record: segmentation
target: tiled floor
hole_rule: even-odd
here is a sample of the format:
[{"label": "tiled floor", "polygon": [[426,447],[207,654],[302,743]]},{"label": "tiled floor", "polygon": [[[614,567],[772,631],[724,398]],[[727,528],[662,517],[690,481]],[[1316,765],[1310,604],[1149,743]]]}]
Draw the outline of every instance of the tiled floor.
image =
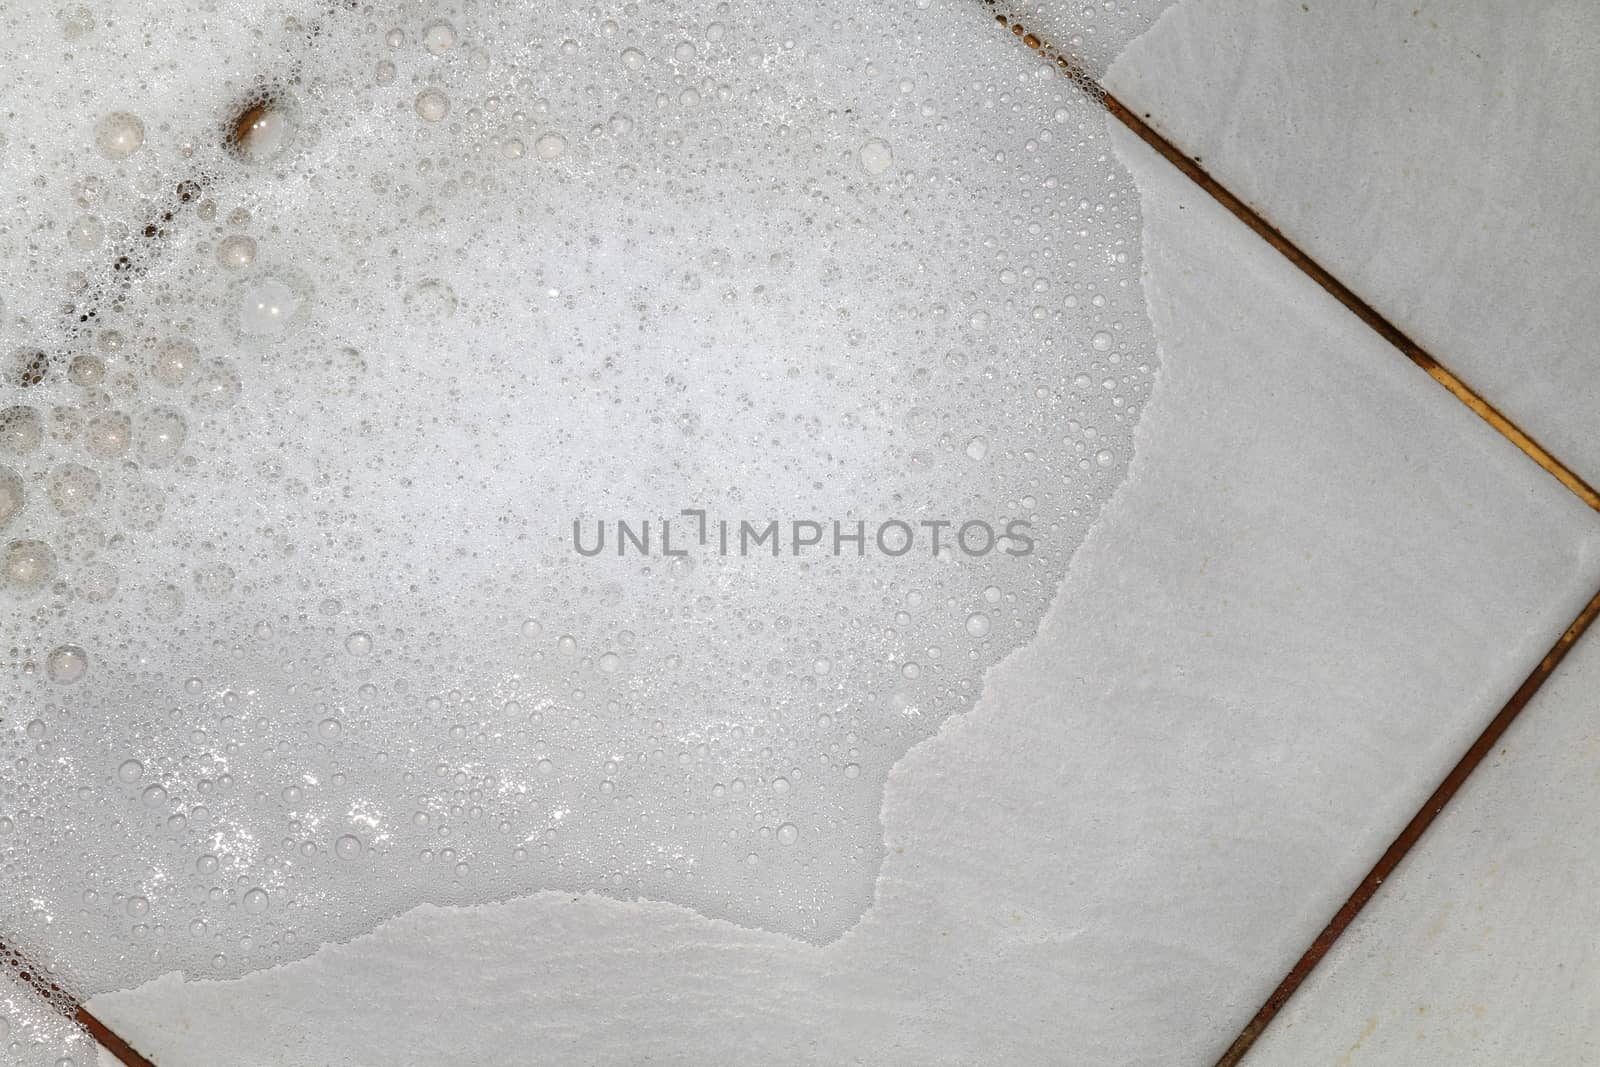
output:
[{"label": "tiled floor", "polygon": [[[1146,292],[1164,355],[1159,386],[1141,424],[1135,470],[1078,556],[1037,642],[993,671],[980,705],[910,753],[893,774],[881,814],[889,851],[872,910],[845,938],[821,948],[704,919],[681,908],[547,894],[477,910],[420,909],[300,963],[221,984],[168,979],[94,1000],[89,1007],[162,1067],[273,1063],[269,1049],[314,1048],[326,1063],[688,1062],[1213,1064],[1600,586],[1600,517],[1143,142],[1119,130],[1118,150],[1144,197]],[[1582,3],[1353,5],[1187,0],[1133,44],[1105,79],[1119,97],[1586,479],[1600,478],[1588,353],[1596,315],[1587,192],[1599,155],[1576,100],[1593,98],[1600,11]],[[1592,947],[1594,744],[1584,716],[1600,660],[1589,634],[1254,1047],[1247,1064],[1595,1063],[1597,966]],[[1077,4],[1044,13],[1045,25],[1069,25]]]},{"label": "tiled floor", "polygon": [[1600,686],[1600,642],[1590,639],[1577,648],[1366,912],[1358,919],[1256,1048],[1248,1063],[1279,1067],[1337,1061],[1350,1064],[1587,1064],[1600,1062],[1600,947],[1596,940],[1600,861],[1595,848],[1600,822],[1594,799],[1600,787],[1600,728],[1593,713]]},{"label": "tiled floor", "polygon": [[[1144,190],[1150,298],[1167,359],[1158,397],[1146,414],[1136,473],[1080,556],[1038,643],[995,673],[980,707],[911,755],[892,781],[883,816],[889,856],[873,910],[847,938],[822,950],[697,919],[681,910],[547,896],[481,912],[424,912],[300,964],[229,983],[161,983],[90,1005],[161,1064],[201,1062],[208,1051],[275,1047],[312,1027],[333,1062],[352,1062],[401,1033],[418,1056],[494,1062],[507,1049],[539,1042],[556,1062],[638,1062],[692,1047],[703,1062],[734,1062],[752,1037],[735,1019],[761,1018],[762,1051],[777,1062],[950,1063],[1200,1063],[1214,1060],[1447,769],[1600,583],[1600,529],[1590,512],[1146,148],[1127,136],[1120,145]],[[474,965],[450,979],[455,1001],[500,1007],[445,1017],[415,1010],[451,951],[467,951]],[[629,961],[627,985],[589,985],[620,954]]]},{"label": "tiled floor", "polygon": [[1595,434],[1600,385],[1591,356],[1600,321],[1600,263],[1591,251],[1600,240],[1600,219],[1589,207],[1600,151],[1593,133],[1593,101],[1600,97],[1600,34],[1594,5],[1586,0],[1539,0],[1511,5],[1489,2],[1340,3],[1191,0],[1170,10],[1156,29],[1133,44],[1110,71],[1106,85],[1319,261],[1411,335],[1587,480],[1600,479],[1600,435]]}]

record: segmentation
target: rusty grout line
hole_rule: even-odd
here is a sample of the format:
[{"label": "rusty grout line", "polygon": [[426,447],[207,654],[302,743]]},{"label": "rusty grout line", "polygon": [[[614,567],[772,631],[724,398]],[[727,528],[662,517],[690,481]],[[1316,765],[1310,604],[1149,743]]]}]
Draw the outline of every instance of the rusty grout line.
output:
[{"label": "rusty grout line", "polygon": [[[996,22],[1008,29],[1028,48],[1049,60],[1101,102],[1108,113],[1185,174],[1191,180],[1450,393],[1592,509],[1600,511],[1600,494],[1580,477],[1423,348],[1209,174],[1196,162],[1109,92],[1080,65],[1004,14],[995,14]],[[981,0],[992,11],[998,0]]]},{"label": "rusty grout line", "polygon": [[[1101,85],[1080,64],[1057,51],[1009,17],[997,12],[994,19],[1033,51],[1052,62],[1102,102],[1108,113],[1171,163],[1231,213],[1532,460],[1595,511],[1600,509],[1600,494],[1385,317],[1335,277]],[[1469,778],[1600,613],[1600,591],[1596,592],[1569,626],[1415,814],[1222,1055],[1214,1067],[1237,1067],[1263,1032]],[[999,0],[981,0],[993,12]]]},{"label": "rusty grout line", "polygon": [[1514,721],[1600,613],[1600,591],[1596,592],[1572,623],[1407,824],[1217,1062],[1216,1067],[1236,1067],[1286,1003],[1402,861],[1481,762],[1491,752]]},{"label": "rusty grout line", "polygon": [[[113,1055],[126,1067],[157,1067],[154,1063],[142,1055],[125,1040],[75,999],[68,996],[60,986],[31,969],[25,970],[7,967],[11,976],[26,984],[49,1005],[84,1029],[102,1047]],[[0,955],[7,959],[20,958],[4,944],[0,942]],[[71,1001],[72,1006],[70,1014],[61,1008],[62,1001]]]},{"label": "rusty grout line", "polygon": [[82,1006],[78,1005],[74,1013],[74,1019],[87,1030],[100,1046],[117,1058],[126,1067],[157,1067],[154,1063],[142,1055],[125,1040]]}]

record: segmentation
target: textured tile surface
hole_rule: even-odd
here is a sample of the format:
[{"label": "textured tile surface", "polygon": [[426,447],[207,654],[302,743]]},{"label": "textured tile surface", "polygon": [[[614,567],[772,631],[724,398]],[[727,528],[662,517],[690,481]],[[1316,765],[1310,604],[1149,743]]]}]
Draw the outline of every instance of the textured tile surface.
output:
[{"label": "textured tile surface", "polygon": [[[1170,9],[1115,62],[1107,86],[1207,169],[1587,480],[1600,480],[1600,377],[1594,373],[1594,339],[1600,332],[1599,216],[1591,209],[1600,145],[1593,132],[1594,101],[1600,98],[1600,6],[1586,0],[1445,0],[1377,4],[1264,0],[1189,0]],[[1044,4],[1048,24],[1069,25],[1077,5]]]},{"label": "textured tile surface", "polygon": [[351,943],[237,982],[185,984],[175,976],[91,1004],[165,1067],[207,1064],[504,1062],[509,1050],[536,1048],[552,1062],[1209,1063],[1600,581],[1594,519],[1576,501],[1142,146],[1120,139],[1145,196],[1147,288],[1163,351],[1162,378],[1142,423],[1134,473],[1080,553],[1037,641],[991,672],[983,699],[895,767],[881,813],[888,853],[872,910],[844,938],[820,948],[707,920],[672,906],[549,894],[460,912],[424,906]]},{"label": "textured tile surface", "polygon": [[1591,633],[1579,644],[1430,831],[1271,1027],[1246,1062],[1253,1067],[1286,1067],[1317,1063],[1418,1067],[1521,1064],[1588,1064],[1600,1061],[1600,899],[1595,892],[1600,863],[1593,844],[1600,835],[1600,719],[1600,635]]}]

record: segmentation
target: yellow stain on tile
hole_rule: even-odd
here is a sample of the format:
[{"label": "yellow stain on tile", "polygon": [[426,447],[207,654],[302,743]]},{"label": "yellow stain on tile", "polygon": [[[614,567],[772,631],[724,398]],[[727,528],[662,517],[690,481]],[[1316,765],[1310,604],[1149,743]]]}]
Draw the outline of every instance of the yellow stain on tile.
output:
[{"label": "yellow stain on tile", "polygon": [[1379,1020],[1377,1016],[1370,1016],[1363,1030],[1354,1043],[1340,1058],[1339,1063],[1343,1065],[1347,1065],[1353,1062],[1353,1058],[1365,1042],[1378,1028]]}]

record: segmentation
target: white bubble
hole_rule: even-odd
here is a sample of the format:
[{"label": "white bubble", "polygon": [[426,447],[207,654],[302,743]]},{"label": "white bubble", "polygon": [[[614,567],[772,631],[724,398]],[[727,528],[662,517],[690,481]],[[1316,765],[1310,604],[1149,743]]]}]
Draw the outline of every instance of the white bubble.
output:
[{"label": "white bubble", "polygon": [[404,297],[407,308],[420,317],[431,319],[445,319],[455,314],[460,302],[453,288],[445,281],[435,278],[428,278],[419,281],[408,289]]},{"label": "white bubble", "polygon": [[239,330],[250,336],[269,338],[280,335],[299,315],[304,305],[303,294],[287,280],[276,276],[265,276],[246,284],[239,290],[237,313]]},{"label": "white bubble", "polygon": [[0,590],[18,597],[39,593],[55,575],[55,557],[49,545],[40,540],[12,540],[0,553]]},{"label": "white bubble", "polygon": [[81,216],[72,223],[68,230],[68,242],[73,248],[84,251],[95,249],[102,243],[105,232],[104,224],[98,219],[92,216]]},{"label": "white bubble", "polygon": [[363,631],[354,631],[347,636],[345,642],[345,648],[351,655],[364,656],[371,654],[373,646],[373,640],[370,634]]},{"label": "white bubble", "polygon": [[799,833],[798,828],[792,823],[784,823],[777,828],[776,837],[779,843],[786,846],[794,845],[798,841]]},{"label": "white bubble", "polygon": [[974,612],[967,617],[965,625],[967,631],[971,636],[979,638],[987,636],[991,630],[991,620],[987,614],[980,612]]},{"label": "white bubble", "polygon": [[437,56],[446,53],[458,44],[458,36],[455,28],[449,21],[439,20],[429,24],[422,32],[422,42],[425,49],[431,54]]},{"label": "white bubble", "polygon": [[125,414],[119,411],[106,411],[91,418],[87,427],[85,442],[90,452],[102,458],[115,458],[127,451],[132,439],[132,420]]},{"label": "white bubble", "polygon": [[94,139],[97,150],[106,159],[116,161],[128,158],[140,149],[145,139],[145,125],[139,117],[127,112],[114,112],[102,118],[95,126]]},{"label": "white bubble", "polygon": [[240,235],[234,235],[223,239],[218,243],[216,255],[219,264],[225,269],[232,271],[239,271],[249,268],[255,261],[257,254],[257,242],[251,237]]},{"label": "white bubble", "polygon": [[31,406],[13,405],[0,411],[0,451],[19,456],[29,454],[38,448],[43,438],[43,421],[38,411]]},{"label": "white bubble", "polygon": [[63,8],[58,13],[63,35],[67,40],[73,40],[91,33],[96,27],[97,21],[92,11],[87,6],[79,4]]},{"label": "white bubble", "polygon": [[125,784],[133,784],[141,778],[144,772],[144,765],[136,759],[127,759],[118,767],[117,774],[118,779]]},{"label": "white bubble", "polygon": [[1111,333],[1104,331],[1096,331],[1091,338],[1091,345],[1095,351],[1104,352],[1109,350],[1112,346],[1113,339]]},{"label": "white bubble", "polygon": [[179,457],[187,436],[187,422],[178,411],[169,407],[157,407],[148,412],[142,419],[138,431],[138,452],[140,460],[149,467],[163,467],[171,464]]},{"label": "white bubble", "polygon": [[885,141],[878,139],[872,139],[863,144],[859,151],[860,164],[869,175],[878,176],[888,171],[894,164],[893,152]]},{"label": "white bubble", "polygon": [[89,663],[88,656],[84,649],[75,645],[62,645],[52,650],[48,655],[46,661],[46,674],[52,682],[65,685],[75,683],[82,679],[87,672]]},{"label": "white bubble", "polygon": [[161,385],[175,388],[185,383],[198,360],[198,352],[194,343],[182,338],[175,338],[163,342],[157,347],[150,364],[150,373]]},{"label": "white bubble", "polygon": [[356,836],[347,834],[339,837],[335,843],[334,850],[337,857],[343,860],[352,860],[360,856],[362,849],[362,843]]},{"label": "white bubble", "polygon": [[101,483],[99,476],[93,469],[74,463],[66,463],[54,468],[46,482],[46,495],[57,512],[65,517],[82,514],[94,505],[100,493]]},{"label": "white bubble", "polygon": [[184,602],[183,591],[171,583],[159,583],[148,590],[147,599],[152,616],[161,620],[173,620],[182,613]]},{"label": "white bubble", "polygon": [[73,384],[87,389],[98,385],[104,381],[106,370],[104,361],[97,356],[90,354],[81,354],[74,357],[68,368],[68,378]]},{"label": "white bubble", "polygon": [[263,889],[258,887],[251,889],[245,893],[242,899],[243,908],[249,914],[258,915],[267,911],[270,905],[270,895]]},{"label": "white bubble", "polygon": [[242,389],[242,383],[237,372],[228,361],[221,359],[210,359],[201,364],[190,389],[195,404],[199,407],[215,410],[229,407],[237,401]]},{"label": "white bubble", "polygon": [[534,148],[537,158],[544,161],[552,161],[560,158],[565,152],[567,145],[565,138],[558,133],[550,132],[542,135],[536,139]]},{"label": "white bubble", "polygon": [[414,106],[416,114],[426,122],[439,122],[448,116],[451,109],[451,101],[442,91],[428,88],[417,95]]}]

